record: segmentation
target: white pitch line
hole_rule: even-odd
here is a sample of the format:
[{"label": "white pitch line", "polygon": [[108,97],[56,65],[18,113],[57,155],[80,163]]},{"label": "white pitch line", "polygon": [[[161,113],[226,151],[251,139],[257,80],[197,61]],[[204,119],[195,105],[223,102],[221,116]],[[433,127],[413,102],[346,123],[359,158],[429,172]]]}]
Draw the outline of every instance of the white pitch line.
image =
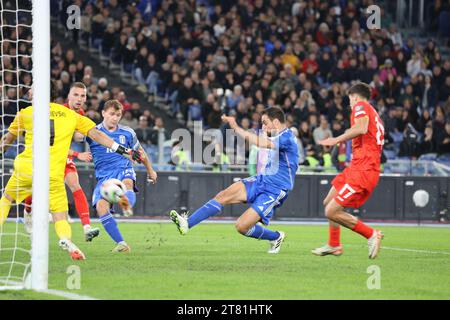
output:
[{"label": "white pitch line", "polygon": [[[76,294],[77,293],[68,292],[60,290],[51,289],[47,289],[45,290],[32,290],[35,292],[40,293],[44,293],[61,297],[72,300],[99,300],[97,299],[89,296]],[[1,283],[2,282],[7,285],[0,288],[3,288],[3,290],[19,290],[23,289],[26,290],[26,289],[23,283],[11,280],[7,281],[2,280]],[[12,286],[6,286],[9,284],[14,285]]]},{"label": "white pitch line", "polygon": [[420,253],[431,254],[435,254],[450,255],[450,252],[440,251],[436,251],[422,250],[414,249],[402,248],[388,247],[382,246],[381,248],[385,250],[401,251],[410,252]]},{"label": "white pitch line", "polygon": [[36,292],[40,292],[54,295],[58,296],[72,300],[99,300],[97,299],[89,296],[83,295],[81,295],[74,293],[58,290],[50,289],[46,289],[48,290],[44,290],[34,291]]}]

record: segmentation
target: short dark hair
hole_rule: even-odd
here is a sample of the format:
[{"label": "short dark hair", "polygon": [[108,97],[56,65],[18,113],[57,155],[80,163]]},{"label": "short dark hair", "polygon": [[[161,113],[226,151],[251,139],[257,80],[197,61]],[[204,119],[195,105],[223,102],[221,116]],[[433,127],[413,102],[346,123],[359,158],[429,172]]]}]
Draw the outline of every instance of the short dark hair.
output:
[{"label": "short dark hair", "polygon": [[372,92],[371,87],[367,84],[362,82],[358,82],[349,88],[348,93],[348,95],[355,94],[359,95],[359,96],[368,100],[371,98]]},{"label": "short dark hair", "polygon": [[267,115],[270,120],[278,119],[280,122],[281,123],[285,123],[286,121],[286,117],[284,112],[281,108],[277,107],[270,107],[266,109],[265,109],[263,113],[263,115]]},{"label": "short dark hair", "polygon": [[75,88],[73,87],[80,88],[86,90],[87,90],[86,85],[84,83],[80,82],[74,82],[70,87],[70,89]]},{"label": "short dark hair", "polygon": [[108,100],[105,104],[103,108],[104,111],[106,111],[111,108],[114,108],[115,111],[122,110],[123,110],[123,107],[121,103],[117,100]]}]

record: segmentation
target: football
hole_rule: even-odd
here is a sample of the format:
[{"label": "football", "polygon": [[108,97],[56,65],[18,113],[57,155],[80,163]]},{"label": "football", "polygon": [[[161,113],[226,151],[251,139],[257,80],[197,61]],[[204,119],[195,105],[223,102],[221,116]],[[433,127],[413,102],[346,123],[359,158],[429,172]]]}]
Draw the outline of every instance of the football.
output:
[{"label": "football", "polygon": [[111,203],[115,203],[119,202],[121,197],[125,194],[126,190],[124,183],[117,179],[109,179],[102,184],[100,191],[102,198]]},{"label": "football", "polygon": [[413,197],[414,204],[418,207],[424,207],[428,204],[429,200],[429,193],[426,191],[421,189],[414,192]]}]

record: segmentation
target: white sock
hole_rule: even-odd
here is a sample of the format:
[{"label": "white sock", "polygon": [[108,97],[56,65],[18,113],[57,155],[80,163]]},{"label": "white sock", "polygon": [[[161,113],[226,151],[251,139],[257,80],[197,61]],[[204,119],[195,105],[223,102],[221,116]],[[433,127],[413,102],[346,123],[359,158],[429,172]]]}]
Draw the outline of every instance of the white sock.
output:
[{"label": "white sock", "polygon": [[91,230],[91,226],[88,224],[87,224],[83,226],[84,232],[85,233],[89,232]]}]

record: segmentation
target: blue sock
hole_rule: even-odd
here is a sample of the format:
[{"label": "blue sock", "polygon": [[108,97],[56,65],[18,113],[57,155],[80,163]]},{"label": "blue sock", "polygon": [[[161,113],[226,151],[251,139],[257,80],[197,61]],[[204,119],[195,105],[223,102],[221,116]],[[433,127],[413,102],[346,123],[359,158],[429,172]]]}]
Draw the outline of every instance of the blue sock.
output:
[{"label": "blue sock", "polygon": [[136,200],[136,196],[135,192],[131,190],[127,190],[125,194],[128,199],[131,206],[132,207],[134,207]]},{"label": "blue sock", "polygon": [[265,228],[258,224],[254,226],[245,234],[245,236],[255,238],[260,240],[260,239],[272,241],[278,239],[280,235],[279,232],[270,230]]},{"label": "blue sock", "polygon": [[189,228],[191,228],[202,221],[208,218],[217,214],[222,210],[223,206],[221,204],[214,200],[210,200],[204,205],[196,211],[190,216],[189,215],[188,222]]},{"label": "blue sock", "polygon": [[112,217],[111,213],[107,213],[102,216],[100,216],[100,219],[102,224],[104,228],[113,240],[117,243],[124,241],[124,240],[118,228],[117,223],[113,216]]}]

